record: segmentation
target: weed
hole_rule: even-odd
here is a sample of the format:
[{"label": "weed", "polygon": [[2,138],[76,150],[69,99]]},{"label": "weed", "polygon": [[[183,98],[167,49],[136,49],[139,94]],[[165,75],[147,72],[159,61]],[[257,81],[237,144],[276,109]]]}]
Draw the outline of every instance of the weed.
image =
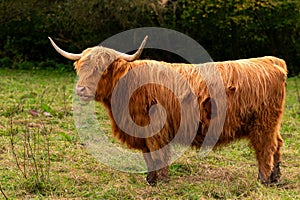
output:
[{"label": "weed", "polygon": [[[49,139],[52,131],[52,127],[48,128],[44,123],[43,119],[38,120],[38,123],[33,123],[28,120],[24,120],[24,130],[23,128],[20,135],[20,128],[14,128],[14,117],[17,112],[23,104],[25,99],[22,99],[9,116],[10,120],[9,121],[10,127],[9,129],[11,150],[15,160],[16,165],[24,180],[26,190],[30,192],[37,191],[43,191],[45,187],[50,181],[50,143]],[[15,142],[17,137],[18,137],[19,142]]]},{"label": "weed", "polygon": [[8,198],[2,188],[0,184],[0,191],[6,200],[7,198],[8,200]]}]

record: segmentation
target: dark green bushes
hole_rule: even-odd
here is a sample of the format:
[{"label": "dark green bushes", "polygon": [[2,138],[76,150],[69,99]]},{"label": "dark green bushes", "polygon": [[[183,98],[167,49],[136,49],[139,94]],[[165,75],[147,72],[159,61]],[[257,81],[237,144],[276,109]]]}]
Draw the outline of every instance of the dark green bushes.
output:
[{"label": "dark green bushes", "polygon": [[[300,36],[299,32],[300,18],[299,14],[300,10],[298,1],[288,0],[247,0],[243,1],[237,0],[203,0],[199,1],[187,0],[168,1],[138,0],[131,1],[127,0],[112,1],[106,0],[92,0],[88,1],[74,0],[51,1],[47,0],[17,0],[13,1],[3,0],[0,4],[0,62],[9,62],[2,59],[7,57],[15,63],[22,63],[16,68],[27,68],[31,66],[25,61],[44,62],[42,66],[49,64],[53,67],[62,67],[48,61],[67,64],[67,61],[56,54],[51,47],[47,38],[49,36],[53,37],[61,47],[69,51],[78,52],[87,47],[99,44],[103,40],[117,33],[130,29],[140,27],[159,26],[174,29],[189,35],[200,43],[211,55],[214,60],[225,60],[270,55],[281,57],[287,61],[290,74],[298,74],[300,70]],[[11,62],[5,65],[12,66]],[[178,61],[174,57],[174,62]]]}]

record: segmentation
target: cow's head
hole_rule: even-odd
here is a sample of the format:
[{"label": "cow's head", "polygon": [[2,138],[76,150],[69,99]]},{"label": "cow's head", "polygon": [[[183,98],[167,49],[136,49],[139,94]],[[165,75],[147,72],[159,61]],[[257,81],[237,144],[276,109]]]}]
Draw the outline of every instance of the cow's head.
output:
[{"label": "cow's head", "polygon": [[[79,54],[75,54],[67,52],[59,48],[49,36],[49,38],[53,46],[57,52],[66,58],[75,61],[74,65],[79,78],[75,88],[76,94],[80,96],[81,100],[88,101],[93,100],[97,94],[97,92],[105,89],[110,83],[103,83],[103,84],[99,82],[100,78],[107,73],[107,68],[115,61],[120,58],[121,58],[127,61],[133,61],[137,59],[141,54],[147,40],[147,36],[146,36],[136,53],[130,55],[116,51],[115,50],[99,46],[92,47],[85,50]],[[102,88],[96,88],[98,87],[104,87]]]}]

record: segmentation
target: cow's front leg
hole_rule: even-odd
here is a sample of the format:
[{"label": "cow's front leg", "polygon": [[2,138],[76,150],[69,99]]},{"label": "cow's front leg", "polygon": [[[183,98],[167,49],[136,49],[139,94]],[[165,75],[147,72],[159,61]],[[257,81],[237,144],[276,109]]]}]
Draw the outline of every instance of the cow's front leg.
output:
[{"label": "cow's front leg", "polygon": [[159,151],[149,152],[144,152],[143,154],[145,161],[147,165],[148,170],[147,179],[146,177],[147,182],[151,185],[155,185],[157,182],[158,181],[169,181],[168,162],[169,158],[168,151],[167,151],[164,149],[160,149]]},{"label": "cow's front leg", "polygon": [[164,181],[168,182],[170,180],[169,177],[169,173],[168,166],[166,166],[158,170],[157,171],[157,180],[160,181]]},{"label": "cow's front leg", "polygon": [[150,152],[144,152],[143,155],[144,158],[146,163],[148,172],[147,173],[146,181],[147,181],[149,185],[155,185],[157,181],[157,173],[154,166],[154,161],[152,159]]}]

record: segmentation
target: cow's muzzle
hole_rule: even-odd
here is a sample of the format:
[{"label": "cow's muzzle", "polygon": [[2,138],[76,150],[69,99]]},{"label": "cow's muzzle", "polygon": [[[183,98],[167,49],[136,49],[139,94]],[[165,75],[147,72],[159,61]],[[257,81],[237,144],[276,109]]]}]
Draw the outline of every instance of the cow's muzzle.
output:
[{"label": "cow's muzzle", "polygon": [[87,88],[82,86],[76,86],[75,89],[76,94],[81,97],[79,98],[84,101],[89,101],[94,99],[95,97],[95,95],[90,95]]}]

